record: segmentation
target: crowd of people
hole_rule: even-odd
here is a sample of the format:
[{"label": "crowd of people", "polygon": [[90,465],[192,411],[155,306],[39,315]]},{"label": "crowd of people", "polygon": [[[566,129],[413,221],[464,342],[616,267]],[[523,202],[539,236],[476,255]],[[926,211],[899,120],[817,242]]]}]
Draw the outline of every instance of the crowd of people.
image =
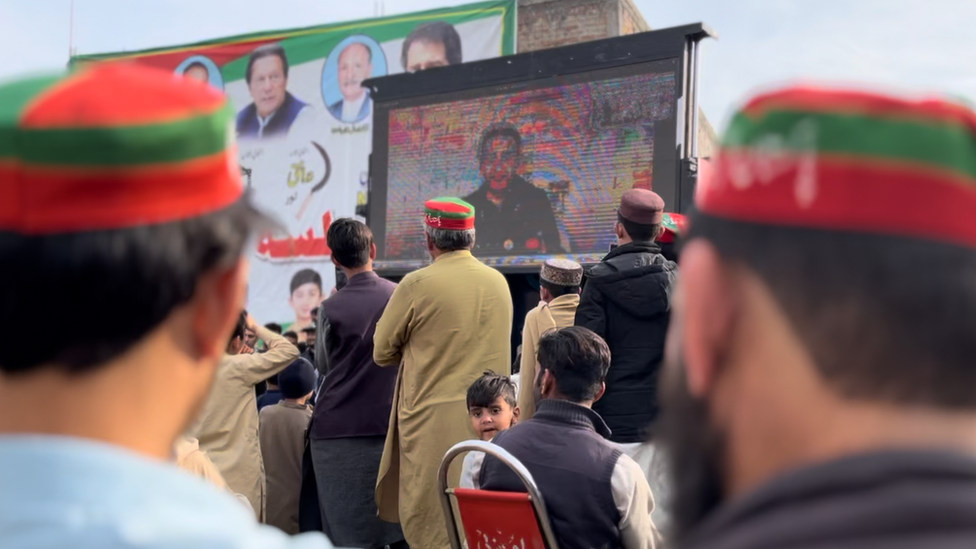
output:
[{"label": "crowd of people", "polygon": [[[443,549],[451,545],[436,484],[440,460],[455,443],[476,438],[508,451],[531,474],[542,496],[556,541],[561,548],[750,549],[764,547],[968,547],[976,543],[976,331],[976,113],[956,103],[814,88],[790,88],[755,97],[734,117],[686,228],[671,217],[662,198],[646,188],[623,192],[613,229],[619,245],[589,270],[567,259],[547,259],[540,269],[540,302],[525,318],[517,382],[511,375],[513,306],[505,276],[474,258],[476,208],[458,197],[438,197],[425,202],[423,234],[432,263],[394,283],[372,272],[377,250],[367,224],[340,218],[327,231],[328,244],[348,283],[318,305],[300,333],[260,324],[243,309],[249,238],[274,225],[251,205],[241,183],[226,100],[218,92],[152,69],[108,64],[55,79],[31,78],[0,86],[0,104],[18,117],[0,115],[0,180],[8,198],[0,206],[0,262],[6,267],[0,319],[11,344],[0,347],[0,544],[4,548],[335,547]],[[452,485],[488,491],[523,492],[522,480],[497,456],[472,451],[449,471]],[[68,310],[86,317],[57,339],[36,329],[52,310]],[[673,245],[680,235],[680,275]],[[495,546],[486,536],[469,547]]]}]

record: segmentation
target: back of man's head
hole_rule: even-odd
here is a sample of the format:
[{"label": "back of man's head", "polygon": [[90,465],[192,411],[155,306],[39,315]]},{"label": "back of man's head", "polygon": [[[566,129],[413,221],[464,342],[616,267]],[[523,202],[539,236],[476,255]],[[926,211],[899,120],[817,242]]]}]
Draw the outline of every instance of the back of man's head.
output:
[{"label": "back of man's head", "polygon": [[[606,376],[610,363],[610,351],[604,340],[587,328],[574,326],[548,332],[541,337],[538,345],[537,358],[539,366],[536,381],[536,385],[543,398],[558,398],[581,404],[591,403],[602,395]],[[554,387],[543,386],[547,377],[554,378]]]},{"label": "back of man's head", "polygon": [[369,228],[363,223],[357,220],[346,218],[335,220],[330,226],[327,233],[327,242],[331,252],[333,261],[340,266],[350,270],[359,269],[367,265],[375,254],[374,249],[373,235]]},{"label": "back of man's head", "polygon": [[[782,472],[844,455],[905,447],[971,449],[976,417],[976,369],[971,366],[976,350],[976,217],[976,115],[962,106],[940,101],[916,101],[850,91],[792,88],[757,97],[734,117],[709,177],[699,182],[694,212],[681,251],[681,277],[671,321],[662,394],[661,445],[675,465],[674,526],[678,538],[723,500],[735,497]],[[782,444],[787,437],[803,444]]]},{"label": "back of man's head", "polygon": [[[110,376],[102,376],[110,368],[131,385],[114,387],[118,395],[150,389],[150,377],[166,374],[160,361],[169,361],[171,380],[191,385],[165,410],[154,410],[160,423],[187,421],[205,392],[240,311],[245,281],[242,254],[248,238],[263,220],[244,195],[231,134],[226,132],[234,117],[222,94],[155,69],[134,66],[96,65],[60,79],[36,79],[0,86],[0,104],[23,109],[20,116],[0,119],[0,133],[10,134],[15,171],[1,177],[9,200],[0,209],[0,264],[4,265],[5,288],[0,294],[0,321],[6,334],[19,344],[0,347],[0,371],[9,378],[2,384],[22,398],[67,403],[86,396],[70,392],[70,380],[85,376],[94,395],[96,386],[109,392]],[[84,319],[56,339],[45,336],[34,328],[47,322],[51,310],[70,310]],[[42,146],[42,131],[19,122],[28,119],[69,133]],[[60,430],[57,413],[46,416],[44,410],[20,410],[25,416],[35,414],[41,429]],[[155,397],[164,398],[161,386],[158,393],[140,395],[141,411],[152,409]],[[153,453],[161,448],[142,446],[135,449]],[[87,425],[88,433],[97,433],[101,425]],[[141,139],[122,139],[137,130]],[[185,133],[173,134],[174,121]],[[0,400],[16,405],[6,393]]]}]

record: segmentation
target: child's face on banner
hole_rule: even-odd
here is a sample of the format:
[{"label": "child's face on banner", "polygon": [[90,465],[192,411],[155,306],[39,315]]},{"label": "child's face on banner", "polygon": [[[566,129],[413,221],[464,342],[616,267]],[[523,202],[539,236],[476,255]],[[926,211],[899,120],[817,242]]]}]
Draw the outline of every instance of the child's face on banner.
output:
[{"label": "child's face on banner", "polygon": [[289,300],[289,305],[295,310],[296,318],[296,322],[306,323],[311,320],[311,310],[316,307],[321,303],[321,288],[314,283],[306,283],[295,290],[292,294]]}]

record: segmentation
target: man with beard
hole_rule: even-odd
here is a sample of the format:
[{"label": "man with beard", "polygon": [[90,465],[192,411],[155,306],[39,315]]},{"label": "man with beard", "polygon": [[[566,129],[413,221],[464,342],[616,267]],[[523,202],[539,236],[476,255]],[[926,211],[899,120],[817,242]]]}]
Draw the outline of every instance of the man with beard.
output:
[{"label": "man with beard", "polygon": [[[507,375],[510,369],[510,341],[513,307],[505,276],[474,258],[470,251],[475,241],[475,209],[469,204],[452,196],[428,200],[425,205],[425,239],[434,264],[406,275],[397,286],[375,328],[373,358],[379,366],[399,366],[389,425],[376,488],[377,515],[384,520],[401,524],[408,546],[429,549],[446,549],[449,544],[436,487],[436,473],[442,456],[453,444],[472,437],[466,402],[467,388],[488,369]],[[453,467],[451,477],[455,486],[460,478],[460,467]]]},{"label": "man with beard", "polygon": [[560,241],[560,235],[547,192],[535,186],[518,174],[522,157],[522,140],[517,130],[512,125],[489,128],[483,135],[479,145],[478,155],[482,184],[475,192],[463,198],[475,208],[479,235],[475,251],[482,255],[564,254]]},{"label": "man with beard", "polygon": [[[252,235],[269,227],[244,193],[232,134],[227,131],[234,116],[222,92],[174,77],[171,72],[134,65],[96,64],[64,76],[36,76],[0,85],[0,136],[0,183],[5,199],[0,202],[0,260],[5,274],[0,296],[0,326],[19,344],[0,346],[0,544],[5,549],[60,547],[115,549],[142,547],[165,549],[208,547],[319,548],[330,545],[322,534],[290,539],[275,529],[259,525],[236,498],[174,466],[174,443],[197,415],[208,395],[243,304],[247,266],[243,256]],[[74,311],[86,318],[57,339],[28,328],[43,322],[54,308]]]},{"label": "man with beard", "polygon": [[[507,450],[528,469],[542,494],[559,547],[563,549],[609,547],[652,549],[660,540],[651,518],[655,502],[643,472],[637,463],[606,440],[610,433],[602,418],[590,408],[604,393],[604,382],[610,363],[610,351],[605,342],[590,330],[579,327],[569,327],[546,333],[538,343],[538,372],[532,385],[538,409],[533,418],[496,435],[492,442]],[[522,482],[509,467],[491,456],[485,456],[481,470],[480,489],[518,492],[525,491]]]},{"label": "man with beard", "polygon": [[701,181],[681,256],[682,277],[669,339],[663,398],[662,438],[675,478],[673,517],[676,546],[689,549],[909,547],[932,549],[976,546],[976,335],[976,115],[961,105],[939,100],[910,100],[867,93],[801,87],[772,92],[753,99],[732,120],[710,177]]}]

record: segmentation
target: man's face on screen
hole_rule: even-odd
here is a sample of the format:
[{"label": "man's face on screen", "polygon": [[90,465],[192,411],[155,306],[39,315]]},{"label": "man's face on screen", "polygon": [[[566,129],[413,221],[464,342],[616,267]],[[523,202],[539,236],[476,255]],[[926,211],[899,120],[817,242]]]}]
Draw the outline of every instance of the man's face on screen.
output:
[{"label": "man's face on screen", "polygon": [[365,93],[365,89],[361,87],[362,81],[369,77],[372,71],[372,65],[370,59],[370,52],[368,46],[358,43],[354,43],[344,49],[339,58],[339,80],[341,92],[345,100],[350,101],[358,100]]},{"label": "man's face on screen", "polygon": [[485,148],[482,158],[481,171],[483,178],[494,186],[505,185],[516,174],[518,159],[516,142],[511,137],[499,136],[490,140]]}]

